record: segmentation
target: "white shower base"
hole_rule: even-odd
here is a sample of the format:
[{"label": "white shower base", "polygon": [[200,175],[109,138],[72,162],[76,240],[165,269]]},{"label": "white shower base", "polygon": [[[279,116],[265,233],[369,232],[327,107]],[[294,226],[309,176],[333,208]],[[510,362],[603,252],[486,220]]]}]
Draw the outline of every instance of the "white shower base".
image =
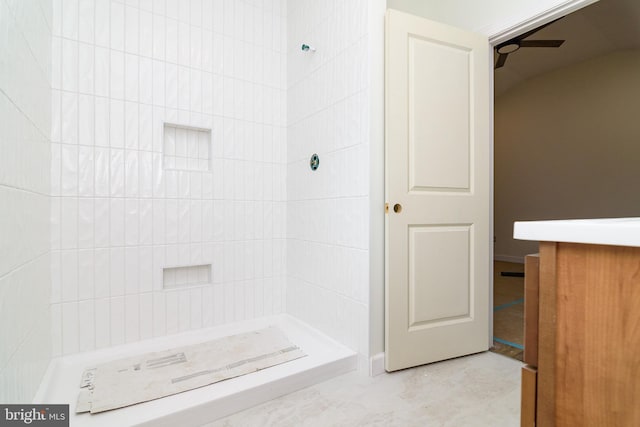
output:
[{"label": "white shower base", "polygon": [[[178,426],[197,426],[348,372],[357,369],[357,357],[356,353],[339,344],[316,330],[288,315],[280,315],[183,333],[54,359],[51,363],[33,403],[70,404],[70,425],[86,427],[137,426],[171,427]],[[273,325],[278,326],[292,343],[300,347],[308,356],[253,373],[174,395],[124,408],[97,414],[74,414],[81,375],[85,368],[106,361],[205,341],[267,327]]]}]

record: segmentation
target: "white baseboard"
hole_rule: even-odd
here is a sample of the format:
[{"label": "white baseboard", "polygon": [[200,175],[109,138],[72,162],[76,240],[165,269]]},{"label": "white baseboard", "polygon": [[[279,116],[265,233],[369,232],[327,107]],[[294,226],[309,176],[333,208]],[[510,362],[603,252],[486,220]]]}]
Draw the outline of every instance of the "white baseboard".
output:
[{"label": "white baseboard", "polygon": [[370,358],[370,366],[369,375],[372,377],[385,373],[385,354],[386,353],[382,352],[375,355]]},{"label": "white baseboard", "polygon": [[499,261],[515,263],[524,264],[525,262],[524,257],[505,255],[496,255],[498,254],[494,255],[494,259],[495,261]]}]

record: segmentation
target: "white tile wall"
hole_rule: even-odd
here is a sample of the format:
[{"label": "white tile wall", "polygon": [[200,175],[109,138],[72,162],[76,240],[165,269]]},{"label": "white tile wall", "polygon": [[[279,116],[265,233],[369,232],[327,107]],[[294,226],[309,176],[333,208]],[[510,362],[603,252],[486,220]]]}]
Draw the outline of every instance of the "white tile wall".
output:
[{"label": "white tile wall", "polygon": [[[55,355],[88,350],[211,325],[280,312],[285,310],[287,121],[286,114],[286,2],[282,0],[137,0],[53,0],[51,168],[51,244],[53,351]],[[211,130],[210,171],[169,170],[163,168],[163,122]],[[163,267],[211,264],[211,283],[185,289],[163,290]]]},{"label": "white tile wall", "polygon": [[50,153],[49,147],[50,109],[51,8],[47,0],[21,1],[0,0],[0,109],[0,403],[27,403],[33,398],[51,355],[49,320],[50,277],[49,222],[49,205]]},{"label": "white tile wall", "polygon": [[[298,317],[359,352],[363,359],[368,355],[369,291],[369,66],[368,1],[362,0],[319,2],[311,0],[293,0],[288,2],[288,39],[287,218],[287,310]],[[312,172],[309,167],[309,158],[317,152],[321,160],[319,168]],[[303,52],[300,47],[303,43],[316,47],[316,52]]]}]

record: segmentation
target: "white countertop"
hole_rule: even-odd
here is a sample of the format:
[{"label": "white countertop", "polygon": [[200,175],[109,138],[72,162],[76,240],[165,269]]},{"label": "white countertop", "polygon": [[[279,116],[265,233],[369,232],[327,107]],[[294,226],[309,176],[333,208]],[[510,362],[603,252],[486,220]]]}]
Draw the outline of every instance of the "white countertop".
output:
[{"label": "white countertop", "polygon": [[640,218],[609,218],[603,219],[558,220],[546,221],[528,221],[514,222],[514,238],[521,240],[562,242],[611,245],[640,247]]}]

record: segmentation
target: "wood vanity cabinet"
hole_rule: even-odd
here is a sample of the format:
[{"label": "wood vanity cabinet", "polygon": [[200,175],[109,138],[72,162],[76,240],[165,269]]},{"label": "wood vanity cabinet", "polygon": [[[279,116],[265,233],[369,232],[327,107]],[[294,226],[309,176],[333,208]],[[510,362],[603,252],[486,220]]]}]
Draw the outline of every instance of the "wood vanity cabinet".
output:
[{"label": "wood vanity cabinet", "polygon": [[525,349],[522,382],[521,425],[529,427],[640,426],[640,247],[553,242],[541,242],[539,256],[527,256],[525,263]]}]

